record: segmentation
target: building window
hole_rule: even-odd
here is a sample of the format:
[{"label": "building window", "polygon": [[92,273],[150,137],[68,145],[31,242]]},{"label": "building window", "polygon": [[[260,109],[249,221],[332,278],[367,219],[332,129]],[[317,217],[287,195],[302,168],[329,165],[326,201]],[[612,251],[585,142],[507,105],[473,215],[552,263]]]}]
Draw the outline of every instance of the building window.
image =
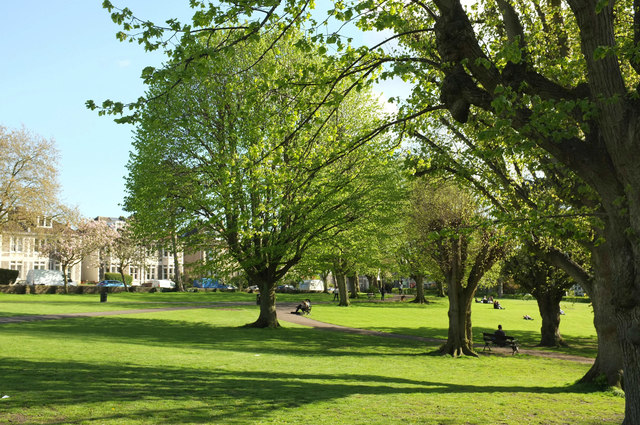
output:
[{"label": "building window", "polygon": [[48,217],[40,216],[37,218],[38,226],[39,227],[51,228],[52,226],[52,221],[51,217]]},{"label": "building window", "polygon": [[21,273],[18,274],[21,275],[23,265],[22,261],[11,261],[10,264],[10,270],[17,270]]},{"label": "building window", "polygon": [[18,253],[23,252],[23,238],[19,237],[11,237],[10,242],[10,251]]},{"label": "building window", "polygon": [[61,271],[61,266],[59,262],[51,259],[49,262],[48,267],[49,265],[49,270],[57,271]]},{"label": "building window", "polygon": [[146,279],[149,280],[156,279],[156,267],[154,266],[148,266],[146,270]]},{"label": "building window", "polygon": [[161,279],[170,279],[174,274],[174,267],[173,265],[169,265],[169,266],[164,265],[163,267],[162,265],[162,275]]},{"label": "building window", "polygon": [[39,261],[35,261],[34,260],[33,269],[38,270],[45,270],[46,268],[47,262],[43,260]]},{"label": "building window", "polygon": [[43,249],[46,243],[46,240],[36,238],[34,241],[34,253],[40,253],[44,251],[44,249]]}]

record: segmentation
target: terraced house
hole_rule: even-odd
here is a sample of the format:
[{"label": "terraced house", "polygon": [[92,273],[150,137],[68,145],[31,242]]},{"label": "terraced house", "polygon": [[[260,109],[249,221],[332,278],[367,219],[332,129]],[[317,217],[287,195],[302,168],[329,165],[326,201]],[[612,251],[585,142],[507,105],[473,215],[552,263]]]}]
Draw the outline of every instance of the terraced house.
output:
[{"label": "terraced house", "polygon": [[[34,219],[10,220],[0,226],[0,268],[19,271],[18,281],[26,279],[27,272],[32,269],[41,270],[61,270],[60,264],[41,252],[41,248],[45,245],[47,241],[58,229],[61,225],[50,218],[40,216]],[[69,278],[77,283],[81,281],[81,268],[78,264],[70,269]]]}]

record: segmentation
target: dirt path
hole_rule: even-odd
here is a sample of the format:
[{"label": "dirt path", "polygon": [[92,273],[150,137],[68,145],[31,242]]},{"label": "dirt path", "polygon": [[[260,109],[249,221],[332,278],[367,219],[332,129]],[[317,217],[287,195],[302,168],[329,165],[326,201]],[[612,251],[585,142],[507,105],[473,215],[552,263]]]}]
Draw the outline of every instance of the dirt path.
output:
[{"label": "dirt path", "polygon": [[[234,302],[230,303],[216,303],[197,305],[125,310],[60,314],[18,316],[0,317],[0,324],[16,323],[84,317],[92,317],[172,311],[186,310],[206,308],[221,308],[242,305],[254,305],[249,302]],[[349,327],[326,323],[315,320],[310,317],[291,314],[295,309],[296,303],[277,304],[277,312],[279,320],[328,331],[341,332],[363,335],[372,335],[381,337],[420,341],[430,343],[444,343],[444,340],[410,335],[397,334]],[[594,359],[554,352],[526,349],[520,348],[519,353],[535,356],[567,360],[587,364],[594,364]],[[475,345],[481,355],[510,355],[512,350],[493,347],[491,352],[481,352],[483,344]]]},{"label": "dirt path", "polygon": [[[420,341],[431,343],[445,343],[443,339],[428,338],[411,335],[395,334],[384,332],[354,328],[331,324],[326,323],[315,320],[308,316],[302,316],[290,313],[295,309],[295,304],[285,304],[276,306],[279,320],[324,330],[350,333],[364,335],[372,335],[385,337]],[[593,364],[595,359],[561,353],[520,348],[519,353],[528,355],[572,361],[587,364]],[[491,352],[482,352],[483,344],[476,344],[477,352],[482,355],[511,355],[511,349],[493,347]]]}]

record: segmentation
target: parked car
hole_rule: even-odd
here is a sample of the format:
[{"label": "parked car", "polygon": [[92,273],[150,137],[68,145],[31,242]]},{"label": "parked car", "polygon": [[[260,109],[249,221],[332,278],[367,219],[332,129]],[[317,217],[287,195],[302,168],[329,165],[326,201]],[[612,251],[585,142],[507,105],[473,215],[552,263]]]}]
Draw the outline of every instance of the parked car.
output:
[{"label": "parked car", "polygon": [[[40,270],[34,269],[28,271],[25,284],[30,285],[37,285],[60,286],[64,285],[64,277],[62,272],[53,270]],[[69,278],[67,284],[71,286],[75,286],[78,285]]]},{"label": "parked car", "polygon": [[247,288],[247,292],[251,293],[258,292],[259,292],[259,287],[256,285],[252,285]]},{"label": "parked car", "polygon": [[286,293],[295,291],[295,289],[292,285],[286,284],[282,285],[277,286],[276,291],[277,292]]},{"label": "parked car", "polygon": [[298,284],[300,291],[305,292],[324,292],[324,281],[317,279],[310,280],[304,280]]},{"label": "parked car", "polygon": [[222,289],[225,286],[218,279],[208,278],[200,278],[202,279],[198,279],[194,280],[193,285],[194,289],[195,288]]},{"label": "parked car", "polygon": [[152,288],[171,289],[175,288],[176,284],[172,281],[167,279],[156,279],[146,282],[145,286],[149,286],[149,282]]},{"label": "parked car", "polygon": [[97,283],[96,286],[105,287],[123,287],[125,286],[123,282],[115,280],[104,280]]}]

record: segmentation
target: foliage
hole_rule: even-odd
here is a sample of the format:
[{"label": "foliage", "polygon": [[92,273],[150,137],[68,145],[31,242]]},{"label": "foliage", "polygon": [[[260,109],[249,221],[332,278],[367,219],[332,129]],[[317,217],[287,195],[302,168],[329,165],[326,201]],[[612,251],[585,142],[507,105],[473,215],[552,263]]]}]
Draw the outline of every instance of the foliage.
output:
[{"label": "foliage", "polygon": [[6,285],[9,284],[15,283],[16,279],[18,278],[19,272],[18,270],[0,269],[0,284]]},{"label": "foliage", "polygon": [[[122,277],[121,273],[115,272],[105,272],[104,277],[105,280],[114,280],[121,281]],[[124,275],[126,285],[131,285],[133,278],[131,275],[127,274]]]},{"label": "foliage", "polygon": [[[386,181],[381,171],[386,169],[392,147],[389,141],[381,138],[364,147],[361,138],[376,122],[377,101],[368,92],[354,93],[341,104],[330,108],[318,108],[317,101],[326,93],[323,84],[312,89],[283,86],[279,81],[316,62],[296,48],[296,38],[278,41],[277,49],[259,57],[272,40],[262,39],[225,53],[224,58],[200,63],[198,72],[167,93],[174,81],[152,81],[150,95],[166,94],[164,101],[150,103],[141,115],[127,183],[126,207],[136,215],[152,217],[165,211],[165,204],[155,202],[171,189],[171,205],[181,212],[177,224],[180,233],[189,235],[186,243],[214,248],[223,243],[221,249],[211,250],[210,264],[217,267],[240,265],[252,283],[260,285],[263,294],[268,294],[274,286],[299,260],[315,240],[338,233],[368,214],[380,201],[371,196]],[[201,49],[206,39],[185,47]],[[222,41],[223,33],[208,42]],[[291,137],[292,128],[297,128],[297,133]]]},{"label": "foliage", "polygon": [[109,227],[105,222],[83,218],[74,213],[63,217],[59,217],[60,225],[56,227],[56,232],[49,238],[41,250],[44,255],[60,263],[64,277],[65,291],[67,291],[68,273],[72,267],[84,261],[88,264],[92,263],[99,252],[104,249],[108,249],[118,233]]},{"label": "foliage", "polygon": [[34,134],[23,128],[15,131],[0,125],[0,224],[6,222],[9,218],[9,214],[19,211],[22,219],[29,218],[35,220],[37,215],[50,217],[57,212],[58,201],[57,197],[59,188],[57,163],[58,159],[58,153],[53,140],[49,140]]},{"label": "foliage", "polygon": [[130,218],[123,227],[116,230],[115,236],[108,247],[102,254],[110,257],[111,264],[116,266],[119,272],[120,276],[119,280],[123,282],[127,287],[128,281],[126,280],[125,271],[131,266],[136,266],[140,268],[141,274],[145,270],[148,261],[153,254],[147,245],[142,244],[140,240],[134,232],[132,223],[134,219]]}]

